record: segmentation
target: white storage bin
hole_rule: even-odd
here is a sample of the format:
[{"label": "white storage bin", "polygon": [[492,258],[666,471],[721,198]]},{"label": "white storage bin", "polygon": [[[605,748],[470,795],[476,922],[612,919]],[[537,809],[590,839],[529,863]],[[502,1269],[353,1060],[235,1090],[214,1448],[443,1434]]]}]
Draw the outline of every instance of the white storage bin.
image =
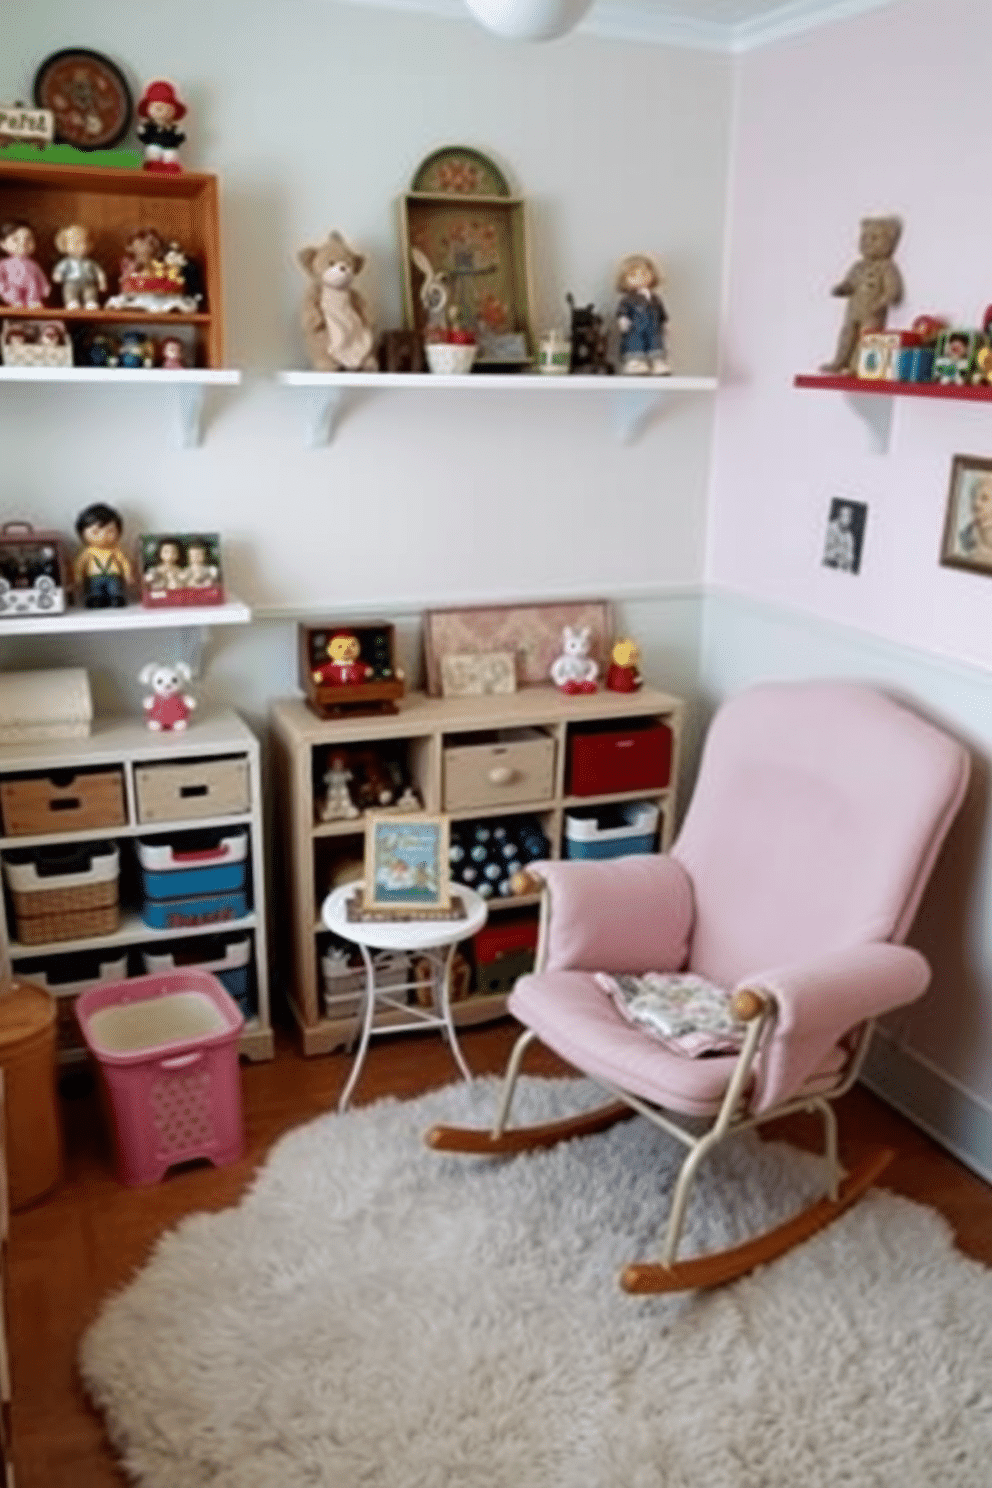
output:
[{"label": "white storage bin", "polygon": [[653,852],[658,827],[659,807],[655,803],[637,802],[601,808],[580,814],[568,812],[565,821],[565,856],[570,859],[605,859],[634,854]]}]

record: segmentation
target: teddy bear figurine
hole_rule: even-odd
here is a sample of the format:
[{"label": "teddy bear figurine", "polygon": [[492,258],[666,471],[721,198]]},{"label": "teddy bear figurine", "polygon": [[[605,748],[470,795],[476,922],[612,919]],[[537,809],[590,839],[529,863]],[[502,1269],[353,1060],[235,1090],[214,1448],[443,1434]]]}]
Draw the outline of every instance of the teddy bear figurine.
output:
[{"label": "teddy bear figurine", "polygon": [[374,335],[365,301],[353,285],[365,262],[364,256],[353,251],[338,232],[332,231],[322,245],[300,249],[297,259],[310,281],[301,312],[301,322],[308,354],[316,371],[337,371],[378,370],[378,362],[374,352]]},{"label": "teddy bear figurine", "polygon": [[847,299],[846,311],[833,360],[820,368],[823,372],[844,375],[856,375],[858,343],[862,333],[884,330],[888,309],[903,298],[903,278],[892,258],[900,238],[902,225],[898,217],[863,218],[860,225],[859,245],[861,256],[831,292],[835,296]]},{"label": "teddy bear figurine", "polygon": [[563,630],[562,653],[551,663],[550,674],[553,682],[565,693],[591,693],[597,691],[598,664],[590,654],[591,640],[591,631],[589,626],[577,627],[566,625]]},{"label": "teddy bear figurine", "polygon": [[196,700],[181,689],[192,680],[191,668],[184,662],[169,664],[154,662],[146,665],[139,674],[139,680],[147,688],[151,688],[151,695],[143,700],[147,727],[154,732],[167,731],[181,732],[187,728],[189,716],[196,706]]}]

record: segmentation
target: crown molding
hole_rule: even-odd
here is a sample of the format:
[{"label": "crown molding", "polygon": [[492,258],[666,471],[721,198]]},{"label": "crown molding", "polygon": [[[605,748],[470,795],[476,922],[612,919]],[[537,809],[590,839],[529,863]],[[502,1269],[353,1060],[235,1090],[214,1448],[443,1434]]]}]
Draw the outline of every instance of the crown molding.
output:
[{"label": "crown molding", "polygon": [[[576,28],[576,34],[717,52],[742,53],[895,3],[900,0],[786,0],[762,17],[733,23],[711,21],[680,13],[677,0],[597,0],[591,11]],[[478,25],[461,0],[343,0],[341,3],[424,14]],[[493,38],[504,45],[523,45],[500,38]]]}]

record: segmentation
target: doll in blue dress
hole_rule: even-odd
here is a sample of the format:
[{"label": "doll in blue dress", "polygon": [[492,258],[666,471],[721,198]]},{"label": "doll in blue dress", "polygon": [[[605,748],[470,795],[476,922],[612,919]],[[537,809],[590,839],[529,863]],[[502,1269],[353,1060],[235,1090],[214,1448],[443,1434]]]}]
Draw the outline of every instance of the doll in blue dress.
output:
[{"label": "doll in blue dress", "polygon": [[666,375],[670,372],[666,348],[667,311],[657,291],[663,277],[651,258],[643,254],[632,254],[623,260],[617,276],[617,286],[620,296],[616,312],[616,322],[619,333],[619,371],[624,374],[642,374]]}]

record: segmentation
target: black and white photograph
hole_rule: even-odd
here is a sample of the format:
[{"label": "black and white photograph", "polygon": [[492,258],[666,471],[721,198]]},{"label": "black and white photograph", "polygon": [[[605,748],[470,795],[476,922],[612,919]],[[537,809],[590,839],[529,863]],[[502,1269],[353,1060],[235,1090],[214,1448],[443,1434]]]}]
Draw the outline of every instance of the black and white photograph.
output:
[{"label": "black and white photograph", "polygon": [[859,573],[868,509],[865,503],[834,497],[830,504],[822,562],[824,566],[855,574]]}]

